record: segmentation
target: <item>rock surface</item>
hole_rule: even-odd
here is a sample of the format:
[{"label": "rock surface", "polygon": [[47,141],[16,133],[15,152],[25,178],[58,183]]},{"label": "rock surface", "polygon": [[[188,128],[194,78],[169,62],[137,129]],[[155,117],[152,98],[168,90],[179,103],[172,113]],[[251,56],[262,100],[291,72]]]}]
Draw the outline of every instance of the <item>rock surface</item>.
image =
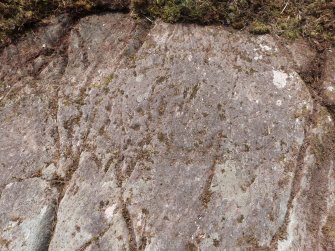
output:
[{"label": "rock surface", "polygon": [[326,53],[326,59],[324,71],[324,76],[322,86],[322,95],[324,99],[329,105],[333,107],[333,111],[335,111],[335,51],[333,50],[328,50]]},{"label": "rock surface", "polygon": [[18,182],[10,183],[3,189],[0,201],[0,206],[1,210],[0,217],[1,227],[0,225],[1,235],[0,240],[1,246],[1,250],[47,250],[52,231],[52,227],[54,222],[55,209],[54,205],[57,198],[57,193],[56,189],[51,187],[49,183],[39,178],[32,178]]},{"label": "rock surface", "polygon": [[[63,250],[313,250],[333,250],[335,246],[334,122],[331,110],[310,93],[310,88],[297,73],[311,64],[301,56],[299,44],[288,49],[270,35],[255,37],[242,32],[230,32],[219,26],[173,25],[157,22],[151,26],[132,19],[126,14],[111,13],[102,15],[92,15],[73,22],[65,15],[49,25],[29,33],[14,45],[10,45],[0,53],[0,129],[0,250]],[[331,56],[323,80],[328,83],[335,72]]]}]

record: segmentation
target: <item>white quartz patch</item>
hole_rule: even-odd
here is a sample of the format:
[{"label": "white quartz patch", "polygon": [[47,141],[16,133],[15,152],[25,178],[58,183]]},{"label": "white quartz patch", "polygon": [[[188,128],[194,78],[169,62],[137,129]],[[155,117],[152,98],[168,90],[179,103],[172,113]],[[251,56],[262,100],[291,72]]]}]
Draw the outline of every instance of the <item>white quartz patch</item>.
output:
[{"label": "white quartz patch", "polygon": [[258,61],[259,60],[263,59],[263,56],[261,55],[256,55],[254,58],[254,60]]},{"label": "white quartz patch", "polygon": [[136,82],[142,82],[144,77],[145,76],[141,74],[141,75],[136,76]]},{"label": "white quartz patch", "polygon": [[281,71],[273,70],[273,82],[276,87],[280,89],[284,88],[286,86],[287,82],[288,75],[285,73]]},{"label": "white quartz patch", "polygon": [[328,91],[333,92],[334,92],[335,88],[332,86],[328,86],[327,89]]},{"label": "white quartz patch", "polygon": [[108,207],[105,211],[105,215],[107,219],[111,221],[113,217],[115,212],[114,212],[116,208],[116,204],[111,205],[113,206]]},{"label": "white quartz patch", "polygon": [[272,48],[266,45],[260,44],[261,50],[264,51],[271,51],[272,49]]}]

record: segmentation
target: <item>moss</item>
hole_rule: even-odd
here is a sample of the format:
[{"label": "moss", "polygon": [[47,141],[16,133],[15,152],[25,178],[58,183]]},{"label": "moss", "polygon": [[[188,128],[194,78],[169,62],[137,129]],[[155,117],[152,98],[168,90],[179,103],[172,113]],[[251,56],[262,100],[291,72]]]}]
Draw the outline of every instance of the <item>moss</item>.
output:
[{"label": "moss", "polygon": [[263,23],[259,21],[255,21],[252,25],[251,28],[251,32],[255,34],[262,35],[260,34],[265,34],[270,32],[270,26]]},{"label": "moss", "polygon": [[245,216],[241,215],[237,218],[237,222],[239,223],[242,223],[244,219],[244,217]]},{"label": "moss", "polygon": [[[290,0],[292,1],[280,0],[276,1],[270,0],[237,0],[233,1],[229,0],[131,0],[130,10],[135,16],[146,17],[150,19],[160,18],[169,23],[182,22],[193,22],[203,24],[217,23],[229,25],[236,29],[241,29],[246,28],[255,34],[263,34],[269,32],[291,38],[295,38],[300,36],[311,38],[320,42],[331,42],[334,46],[335,42],[335,5],[334,0]],[[4,42],[5,38],[11,36],[28,24],[36,22],[50,15],[66,11],[75,12],[88,12],[95,8],[98,1],[92,0],[4,0],[0,2],[0,42]]]},{"label": "moss", "polygon": [[187,243],[185,247],[185,251],[198,251],[199,250],[196,245],[190,242],[188,243]]},{"label": "moss", "polygon": [[114,78],[114,74],[112,74],[108,75],[105,79],[104,77],[103,84],[106,85],[107,85],[112,82]]},{"label": "moss", "polygon": [[190,95],[190,99],[194,99],[196,97],[197,93],[198,92],[200,88],[200,84],[199,83],[197,84],[193,86],[192,86]]},{"label": "moss", "polygon": [[89,0],[4,0],[0,2],[0,42],[4,42],[5,38],[9,35],[13,35],[17,31],[23,29],[24,26],[38,21],[50,15],[59,13],[65,11],[89,11],[94,5],[93,1]]},{"label": "moss", "polygon": [[276,33],[284,36],[288,38],[293,39],[299,37],[300,30],[299,29],[299,18],[295,17],[293,18],[289,17],[287,18],[278,18],[277,23],[276,21],[275,27]]},{"label": "moss", "polygon": [[[334,213],[332,213],[327,217],[327,221],[326,223],[323,227],[322,229],[322,233],[330,240],[335,241],[335,217]],[[333,210],[330,212],[334,212]]]},{"label": "moss", "polygon": [[165,6],[164,6],[162,10],[162,18],[166,21],[172,23],[176,22],[180,19],[181,15],[181,7],[177,5],[173,4],[169,4]]},{"label": "moss", "polygon": [[[172,0],[162,0],[144,1],[135,0],[132,6],[135,13],[140,14],[148,15],[154,18],[159,17],[165,21],[170,23],[174,23],[180,21],[188,21],[202,23],[210,23],[215,19],[211,16],[216,13],[215,5],[213,5],[213,1],[205,0],[201,1],[193,0],[182,0],[178,1]],[[217,19],[218,15],[214,18]]]},{"label": "moss", "polygon": [[7,249],[8,249],[11,242],[10,240],[5,239],[1,237],[0,238],[0,246],[2,246],[6,248]]},{"label": "moss", "polygon": [[93,88],[100,89],[104,91],[106,94],[109,90],[108,85],[112,82],[114,78],[114,74],[111,74],[106,77],[100,82],[95,82],[90,84],[90,87]]},{"label": "moss", "polygon": [[7,86],[4,82],[0,81],[0,89],[1,91],[5,91],[5,90]]},{"label": "moss", "polygon": [[217,23],[222,23],[231,26],[236,29],[248,28],[253,34],[263,34],[271,32],[292,39],[300,36],[313,38],[319,41],[335,41],[335,4],[333,0],[308,0],[310,1],[298,0],[287,1],[281,0],[276,1],[268,0],[237,0],[233,1],[225,0],[133,0],[133,12],[140,16],[146,16],[151,19],[160,18],[167,22],[173,23],[178,22],[194,22],[202,24]]}]

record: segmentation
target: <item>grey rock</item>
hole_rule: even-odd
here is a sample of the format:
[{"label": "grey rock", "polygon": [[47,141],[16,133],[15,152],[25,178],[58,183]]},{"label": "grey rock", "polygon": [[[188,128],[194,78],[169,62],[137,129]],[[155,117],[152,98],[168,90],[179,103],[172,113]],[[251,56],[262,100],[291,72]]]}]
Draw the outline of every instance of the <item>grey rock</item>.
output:
[{"label": "grey rock", "polygon": [[[102,237],[104,233],[111,228],[118,232],[119,236],[115,236],[111,240],[110,247],[117,247],[117,237],[124,236],[123,240],[127,240],[127,229],[121,214],[121,206],[119,203],[119,197],[120,189],[117,185],[116,178],[111,175],[107,175],[97,164],[93,156],[88,151],[81,154],[79,163],[79,167],[73,177],[73,182],[69,186],[59,208],[58,213],[57,225],[53,239],[51,243],[50,250],[82,250],[98,238]],[[63,240],[72,240],[70,242]],[[122,242],[123,246],[126,243]]]},{"label": "grey rock", "polygon": [[0,203],[0,244],[1,250],[15,250],[20,251],[27,250],[46,250],[49,244],[49,241],[51,237],[55,213],[55,204],[58,194],[55,188],[50,187],[48,183],[38,178],[33,178],[19,182],[9,183],[2,192]]},{"label": "grey rock", "polygon": [[[334,154],[334,124],[332,114],[310,92],[298,73],[307,69],[312,61],[299,51],[308,46],[300,43],[288,46],[268,35],[255,37],[242,32],[231,32],[220,26],[172,25],[157,21],[153,26],[133,20],[127,15],[113,13],[82,18],[77,24],[52,32],[61,43],[50,43],[51,53],[44,56],[41,49],[29,49],[33,59],[26,60],[24,66],[15,68],[15,61],[27,54],[26,45],[41,45],[44,33],[57,28],[53,25],[39,29],[34,39],[29,36],[16,44],[4,49],[0,57],[6,63],[10,54],[14,59],[0,68],[0,78],[6,85],[0,107],[0,128],[1,167],[0,184],[4,188],[0,202],[10,192],[8,183],[18,184],[38,182],[60,196],[56,213],[51,206],[54,195],[45,204],[50,206],[50,213],[44,222],[52,229],[51,219],[55,218],[55,226],[52,236],[45,237],[50,243],[48,250],[283,250],[334,250]],[[18,237],[15,242],[16,247],[24,244],[24,238],[14,230],[8,230],[5,235]],[[36,212],[26,218],[35,222],[40,218]],[[43,203],[37,203],[35,208],[44,209]],[[0,240],[0,246],[12,245]],[[31,197],[45,198],[43,193]],[[0,212],[7,206],[0,204]],[[309,55],[317,55],[311,49]],[[32,227],[34,233],[41,230]]]},{"label": "grey rock", "polygon": [[[1,147],[0,156],[0,190],[7,184],[14,181],[35,176],[40,176],[41,171],[51,163],[57,154],[56,142],[54,137],[57,133],[54,120],[50,113],[49,105],[50,105],[52,94],[45,91],[41,92],[41,89],[36,86],[31,82],[32,86],[30,86],[29,81],[27,80],[20,82],[16,82],[17,86],[12,88],[19,87],[15,96],[10,100],[6,99],[6,105],[0,109],[0,122],[1,126],[0,135],[0,143]],[[45,89],[53,89],[49,87]]]},{"label": "grey rock", "polygon": [[301,39],[298,39],[293,42],[286,45],[286,46],[290,53],[292,57],[292,58],[296,64],[298,72],[299,71],[304,71],[309,70],[306,68],[310,65],[317,55],[316,51],[311,48],[305,40]]},{"label": "grey rock", "polygon": [[322,84],[322,95],[324,99],[329,105],[334,106],[335,106],[335,53],[334,49],[326,51],[326,60],[324,70],[324,78]]}]

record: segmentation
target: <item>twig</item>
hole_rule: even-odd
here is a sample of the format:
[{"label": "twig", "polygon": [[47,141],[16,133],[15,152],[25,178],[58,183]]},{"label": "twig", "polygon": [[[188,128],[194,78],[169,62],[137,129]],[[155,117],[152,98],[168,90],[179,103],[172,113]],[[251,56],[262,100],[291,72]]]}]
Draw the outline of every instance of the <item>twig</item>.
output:
[{"label": "twig", "polygon": [[285,5],[280,14],[284,14],[283,13],[287,7],[290,1],[288,0]]},{"label": "twig", "polygon": [[145,16],[146,19],[152,23],[153,23],[153,19],[152,21],[149,17]]}]

